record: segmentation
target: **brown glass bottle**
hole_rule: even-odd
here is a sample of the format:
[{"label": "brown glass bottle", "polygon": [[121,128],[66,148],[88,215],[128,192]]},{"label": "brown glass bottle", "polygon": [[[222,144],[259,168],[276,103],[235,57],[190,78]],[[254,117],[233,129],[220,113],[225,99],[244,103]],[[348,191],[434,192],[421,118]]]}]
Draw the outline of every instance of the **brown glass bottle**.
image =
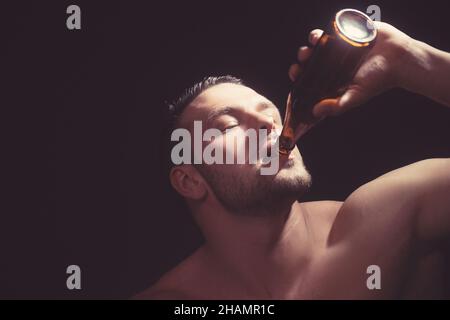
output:
[{"label": "brown glass bottle", "polygon": [[337,98],[349,84],[362,61],[374,44],[377,34],[375,26],[372,20],[362,12],[352,9],[345,9],[336,13],[314,48],[311,56],[302,68],[301,73],[293,84],[287,103],[283,127],[279,140],[279,152],[287,155],[295,146],[294,133],[299,124],[310,125],[317,121],[312,113],[312,109],[316,103],[325,98]]}]

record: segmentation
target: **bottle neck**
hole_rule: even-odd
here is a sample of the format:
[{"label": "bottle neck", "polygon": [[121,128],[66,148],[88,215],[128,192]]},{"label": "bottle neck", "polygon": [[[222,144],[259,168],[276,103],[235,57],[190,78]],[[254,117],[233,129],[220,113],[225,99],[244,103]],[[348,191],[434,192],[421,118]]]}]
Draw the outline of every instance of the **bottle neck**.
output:
[{"label": "bottle neck", "polygon": [[[307,92],[300,96],[292,91],[288,95],[286,106],[285,116],[283,124],[283,128],[279,138],[279,152],[284,155],[289,154],[291,150],[295,147],[296,139],[296,135],[301,136],[312,127],[320,120],[315,118],[312,113],[312,109],[314,106],[320,99],[318,95],[310,94]],[[294,93],[296,96],[292,98]]]},{"label": "bottle neck", "polygon": [[297,123],[296,119],[293,115],[293,108],[292,104],[291,93],[289,93],[287,100],[284,120],[283,124],[283,128],[279,138],[279,152],[283,154],[288,154],[295,146],[295,128],[297,127]]}]

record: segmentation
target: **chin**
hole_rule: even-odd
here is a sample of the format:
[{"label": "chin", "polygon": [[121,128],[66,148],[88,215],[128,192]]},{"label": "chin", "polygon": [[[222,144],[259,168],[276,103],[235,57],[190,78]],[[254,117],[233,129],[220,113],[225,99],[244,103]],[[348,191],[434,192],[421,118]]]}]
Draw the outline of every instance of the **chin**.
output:
[{"label": "chin", "polygon": [[303,162],[300,154],[296,148],[293,152],[296,151],[293,158],[289,159],[284,163],[280,163],[280,167],[278,172],[276,176],[285,179],[292,179],[296,180],[300,179],[304,181],[309,183],[311,179],[310,173],[307,170]]},{"label": "chin", "polygon": [[297,164],[290,167],[280,168],[279,172],[276,174],[276,178],[279,179],[286,179],[299,180],[297,179],[306,180],[311,180],[310,175],[303,165],[299,164]]}]

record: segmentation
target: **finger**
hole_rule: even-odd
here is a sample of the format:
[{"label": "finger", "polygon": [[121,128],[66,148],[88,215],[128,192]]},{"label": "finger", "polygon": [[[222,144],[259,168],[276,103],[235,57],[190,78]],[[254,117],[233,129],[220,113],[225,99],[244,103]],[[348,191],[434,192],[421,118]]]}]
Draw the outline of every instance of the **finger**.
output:
[{"label": "finger", "polygon": [[308,39],[311,45],[315,46],[322,35],[323,34],[323,30],[319,29],[315,29],[311,31],[309,35],[309,39]]},{"label": "finger", "polygon": [[339,102],[339,98],[334,98],[332,99],[325,99],[316,104],[313,108],[313,113],[314,117],[318,118],[322,118],[327,116],[339,114],[340,113],[342,108],[340,107]]},{"label": "finger", "polygon": [[358,106],[362,104],[368,100],[368,95],[362,91],[359,87],[348,88],[341,97],[333,99],[324,99],[314,106],[313,111],[313,115],[316,117],[323,117],[333,115],[337,115],[347,110]]},{"label": "finger", "polygon": [[292,80],[290,81],[295,81],[300,73],[300,66],[297,64],[292,64],[289,69],[288,72],[289,78]]},{"label": "finger", "polygon": [[299,48],[297,54],[297,60],[301,63],[305,62],[311,55],[313,51],[312,49],[306,46],[303,46]]},{"label": "finger", "polygon": [[368,99],[367,94],[365,94],[357,87],[353,87],[355,88],[350,88],[341,96],[339,100],[339,104],[340,108],[345,109],[347,109],[355,107],[363,103]]}]

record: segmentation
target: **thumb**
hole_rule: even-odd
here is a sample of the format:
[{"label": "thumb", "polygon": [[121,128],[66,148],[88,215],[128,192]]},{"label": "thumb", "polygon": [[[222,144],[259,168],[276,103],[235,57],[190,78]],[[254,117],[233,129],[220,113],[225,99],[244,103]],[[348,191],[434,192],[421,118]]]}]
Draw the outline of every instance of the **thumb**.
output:
[{"label": "thumb", "polygon": [[352,87],[348,89],[347,89],[343,95],[339,98],[339,105],[342,110],[345,110],[356,107],[362,104],[368,99],[368,95],[361,90],[360,87]]},{"label": "thumb", "polygon": [[313,107],[313,113],[314,117],[318,119],[321,118],[331,115],[337,114],[338,113],[340,108],[339,103],[339,99],[337,98],[333,98],[335,99],[328,98],[330,99],[326,99],[322,100]]}]

